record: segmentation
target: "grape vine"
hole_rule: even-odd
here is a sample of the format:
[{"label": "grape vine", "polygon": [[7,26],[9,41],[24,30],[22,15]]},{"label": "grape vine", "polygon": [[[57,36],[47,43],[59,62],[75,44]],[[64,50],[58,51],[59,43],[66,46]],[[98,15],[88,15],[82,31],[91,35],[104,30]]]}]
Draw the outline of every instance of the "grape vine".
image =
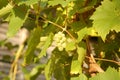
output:
[{"label": "grape vine", "polygon": [[[22,80],[37,80],[41,75],[47,80],[104,80],[120,80],[120,53],[120,5],[120,0],[0,0],[0,35],[4,33],[6,34],[4,40],[0,40],[0,47],[7,49],[14,53],[12,56],[13,57],[9,56],[11,60],[10,66],[11,66],[9,73],[5,74],[0,70],[0,76],[5,76],[1,78],[4,80],[18,80],[19,72],[24,75]],[[15,45],[15,46],[11,44],[14,43],[14,39],[20,30],[24,29],[23,28],[27,30],[29,34],[25,34],[25,39],[23,43]],[[8,30],[2,32],[1,25],[5,23],[7,24]],[[3,58],[0,57],[1,61],[7,60],[2,56]],[[11,43],[9,40],[13,40]],[[30,66],[31,69],[27,68]],[[19,36],[16,37],[19,38]]]}]

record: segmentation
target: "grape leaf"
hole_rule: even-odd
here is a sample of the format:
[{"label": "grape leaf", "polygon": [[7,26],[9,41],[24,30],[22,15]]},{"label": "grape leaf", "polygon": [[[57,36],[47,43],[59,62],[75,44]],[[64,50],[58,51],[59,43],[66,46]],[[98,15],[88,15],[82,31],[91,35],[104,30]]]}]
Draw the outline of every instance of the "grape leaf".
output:
[{"label": "grape leaf", "polygon": [[43,64],[38,64],[40,65],[36,65],[32,70],[30,73],[30,79],[32,80],[36,80],[36,79],[39,75],[44,69],[45,65]]},{"label": "grape leaf", "polygon": [[77,77],[73,77],[69,80],[79,80],[79,76]]},{"label": "grape leaf", "polygon": [[48,2],[49,6],[54,6],[59,4],[63,6],[61,7],[63,7],[67,6],[69,2],[70,2],[75,0],[52,0]]},{"label": "grape leaf", "polygon": [[70,73],[73,74],[78,74],[81,70],[81,66],[80,62],[76,59],[75,61],[73,58],[71,66],[71,70]]},{"label": "grape leaf", "polygon": [[54,64],[54,60],[51,58],[48,62],[46,66],[45,67],[45,74],[46,80],[51,80],[52,70],[53,72],[53,67],[50,67],[56,65]]},{"label": "grape leaf", "polygon": [[98,7],[94,13],[91,17],[92,20],[93,18],[93,27],[95,27],[95,30],[99,33],[97,34],[101,36],[104,41],[106,37],[106,36],[109,32],[110,30],[114,30],[118,32],[120,31],[120,6],[118,6],[120,3],[120,1],[116,0],[111,1],[109,0],[104,0],[102,3],[102,5]]},{"label": "grape leaf", "polygon": [[80,74],[79,79],[80,80],[88,80],[86,76],[84,74]]},{"label": "grape leaf", "polygon": [[76,49],[75,42],[71,41],[73,42],[68,42],[65,49],[67,50],[65,51],[72,51]]},{"label": "grape leaf", "polygon": [[80,76],[76,77],[72,77],[71,80],[88,80],[86,76],[84,74],[80,74]]},{"label": "grape leaf", "polygon": [[0,10],[0,17],[1,17],[8,13],[12,10],[13,6],[9,4],[7,5],[1,9]]},{"label": "grape leaf", "polygon": [[0,0],[0,9],[6,6],[7,4],[8,6],[8,0]]},{"label": "grape leaf", "polygon": [[14,7],[12,11],[12,15],[10,21],[8,30],[7,35],[9,37],[14,36],[20,28],[21,28],[27,17],[28,12],[27,14],[28,8],[26,6],[22,5],[18,7]]},{"label": "grape leaf", "polygon": [[82,73],[82,64],[85,57],[86,51],[84,48],[85,47],[77,47],[78,59],[79,63],[81,67],[80,68],[80,73]]},{"label": "grape leaf", "polygon": [[56,80],[66,80],[65,68],[61,62],[57,62],[57,64],[55,64],[54,72],[54,76]]},{"label": "grape leaf", "polygon": [[119,72],[116,72],[118,71],[113,68],[110,67],[106,70],[107,71],[103,73],[99,73],[95,76],[89,79],[90,80],[120,80],[120,76]]},{"label": "grape leaf", "polygon": [[88,34],[87,31],[88,33],[88,29],[86,27],[82,29],[77,32],[78,37],[77,41],[80,42],[83,38],[84,36]]},{"label": "grape leaf", "polygon": [[48,48],[52,41],[52,34],[50,34],[47,39],[42,49],[42,50],[38,56],[38,58],[40,58],[46,55],[46,52]]},{"label": "grape leaf", "polygon": [[15,2],[19,5],[26,4],[27,5],[31,5],[36,3],[41,0],[16,0]]},{"label": "grape leaf", "polygon": [[28,42],[28,47],[25,53],[25,55],[23,65],[25,65],[31,63],[34,57],[34,53],[33,55],[35,48],[36,50],[36,47],[38,44],[40,40],[41,30],[38,26],[37,28],[35,28],[31,34],[31,35]]}]

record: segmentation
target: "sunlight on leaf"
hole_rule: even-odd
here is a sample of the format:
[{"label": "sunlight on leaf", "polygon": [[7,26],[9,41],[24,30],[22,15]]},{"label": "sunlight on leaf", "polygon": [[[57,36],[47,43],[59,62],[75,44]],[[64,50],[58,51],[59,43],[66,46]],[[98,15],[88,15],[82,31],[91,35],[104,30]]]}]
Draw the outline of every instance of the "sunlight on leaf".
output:
[{"label": "sunlight on leaf", "polygon": [[[12,11],[12,15],[10,19],[9,28],[8,29],[7,36],[10,37],[14,36],[22,26],[25,21],[27,18],[28,13],[26,12],[28,12],[28,8],[26,6],[22,5],[23,6],[15,7],[14,7]],[[24,9],[24,10],[23,11],[23,9]]]},{"label": "sunlight on leaf", "polygon": [[116,72],[118,71],[113,68],[109,67],[106,71],[107,72],[101,73],[99,73],[95,76],[89,79],[92,80],[120,80],[120,76],[119,72]]},{"label": "sunlight on leaf", "polygon": [[38,56],[38,58],[40,58],[46,55],[46,52],[52,41],[52,34],[53,36],[52,32],[48,37],[44,45],[43,44],[42,50]]},{"label": "sunlight on leaf", "polygon": [[82,64],[85,57],[86,51],[83,47],[77,47],[78,59],[79,62],[81,67],[80,69],[80,73],[82,73]]},{"label": "sunlight on leaf", "polygon": [[63,6],[61,7],[66,7],[67,6],[69,2],[70,2],[75,0],[65,0],[67,1],[63,0],[52,0],[48,2],[49,6],[54,6],[59,4]]},{"label": "sunlight on leaf", "polygon": [[52,59],[50,59],[45,67],[45,74],[46,80],[51,80],[51,69]]},{"label": "sunlight on leaf", "polygon": [[108,0],[104,0],[102,3],[102,5],[98,7],[92,16],[91,19],[93,19],[93,27],[95,27],[95,29],[98,33],[98,35],[100,35],[105,42],[106,35],[109,33],[110,30],[114,30],[118,32],[119,30],[120,32],[120,7],[116,5],[120,4],[119,3],[119,1],[115,0],[112,1]]},{"label": "sunlight on leaf", "polygon": [[37,28],[35,28],[31,34],[31,35],[28,42],[28,47],[25,53],[24,62],[23,61],[23,66],[32,62],[33,62],[34,55],[34,51],[36,48],[36,47],[38,44],[40,40],[41,30],[38,26]]},{"label": "sunlight on leaf", "polygon": [[79,65],[81,65],[79,61],[76,59],[77,60],[72,60],[71,69],[70,73],[73,74],[79,74],[80,70],[81,70],[81,66]]},{"label": "sunlight on leaf", "polygon": [[19,4],[18,5],[26,4],[27,5],[31,5],[36,3],[41,0],[17,0],[15,1]]},{"label": "sunlight on leaf", "polygon": [[0,10],[0,17],[1,17],[8,13],[12,10],[13,6],[9,4],[8,5],[4,7],[1,9]]}]

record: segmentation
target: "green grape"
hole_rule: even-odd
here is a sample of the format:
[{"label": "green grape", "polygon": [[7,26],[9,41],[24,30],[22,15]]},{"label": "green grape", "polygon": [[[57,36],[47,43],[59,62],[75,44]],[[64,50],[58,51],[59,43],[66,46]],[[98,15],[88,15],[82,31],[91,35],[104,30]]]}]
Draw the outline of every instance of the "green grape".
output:
[{"label": "green grape", "polygon": [[59,52],[60,51],[63,51],[63,47],[58,47]]},{"label": "green grape", "polygon": [[57,33],[56,33],[53,39],[54,40],[57,47],[59,51],[63,51],[63,50],[66,46],[66,39],[65,34],[61,33],[63,32],[59,32]]},{"label": "green grape", "polygon": [[58,43],[61,41],[59,40],[61,39],[57,38],[54,40]]},{"label": "green grape", "polygon": [[64,34],[60,31],[59,30],[58,35]]},{"label": "green grape", "polygon": [[66,47],[66,43],[64,42],[62,45],[63,49],[64,48]]},{"label": "green grape", "polygon": [[61,39],[64,41],[66,41],[66,38],[64,37]]},{"label": "green grape", "polygon": [[60,43],[64,43],[64,39],[63,41],[61,38]]},{"label": "green grape", "polygon": [[61,47],[61,43],[57,43],[58,48],[60,45]]}]

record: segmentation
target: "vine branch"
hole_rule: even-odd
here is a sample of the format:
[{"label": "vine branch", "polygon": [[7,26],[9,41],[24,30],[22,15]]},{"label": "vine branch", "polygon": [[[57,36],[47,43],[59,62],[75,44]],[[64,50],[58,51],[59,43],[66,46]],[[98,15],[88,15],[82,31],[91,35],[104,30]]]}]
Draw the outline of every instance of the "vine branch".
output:
[{"label": "vine branch", "polygon": [[19,47],[18,51],[17,51],[15,59],[12,64],[11,66],[10,73],[9,75],[11,80],[15,80],[16,78],[16,76],[18,65],[17,63],[21,55],[22,49],[23,51],[24,45],[22,43]]},{"label": "vine branch", "polygon": [[[113,60],[105,59],[97,58],[93,58],[96,60],[105,61],[114,63],[118,65],[120,65],[120,62],[115,61]],[[86,56],[86,58],[91,58],[87,56]]]},{"label": "vine branch", "polygon": [[[51,21],[44,19],[46,18],[40,17],[44,20],[46,20],[43,22],[47,22],[54,25],[55,26],[63,30],[64,29],[63,27]],[[74,36],[67,30],[64,30],[73,40],[76,40]]]}]

